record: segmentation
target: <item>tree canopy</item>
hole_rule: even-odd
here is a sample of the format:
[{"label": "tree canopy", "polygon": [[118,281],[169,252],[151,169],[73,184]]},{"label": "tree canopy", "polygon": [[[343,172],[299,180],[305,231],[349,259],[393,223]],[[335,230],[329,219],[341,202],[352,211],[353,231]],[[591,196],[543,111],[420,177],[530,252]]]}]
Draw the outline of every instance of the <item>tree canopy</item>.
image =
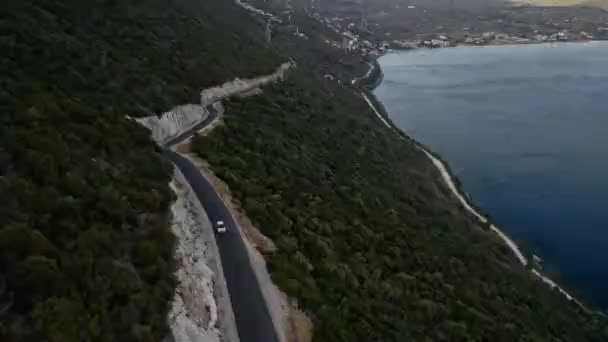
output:
[{"label": "tree canopy", "polygon": [[468,216],[440,182],[438,173],[410,141],[402,140],[378,121],[358,95],[331,96],[302,72],[291,76],[288,81],[275,85],[262,96],[232,101],[226,108],[225,124],[195,142],[195,151],[211,163],[213,169],[231,188],[257,226],[277,243],[278,251],[269,257],[273,278],[279,287],[298,300],[315,322],[314,341],[605,341],[608,337],[607,323],[602,316],[585,312],[535,278],[521,265],[498,237]]},{"label": "tree canopy", "polygon": [[[0,60],[0,217],[0,341],[159,341],[167,335],[167,313],[174,294],[173,237],[168,226],[168,207],[173,198],[168,186],[172,168],[160,156],[144,129],[126,117],[165,112],[176,105],[198,101],[200,89],[238,77],[246,77],[271,71],[283,60],[253,39],[259,24],[253,21],[234,4],[221,1],[111,0],[78,1],[74,0],[7,0],[0,10],[0,39],[3,50]],[[247,63],[243,63],[241,52],[247,54]],[[224,21],[223,13],[235,21]],[[246,31],[237,25],[249,25]]]},{"label": "tree canopy", "polygon": [[289,26],[280,28],[270,49],[263,40],[265,26],[230,1],[200,0],[7,0],[0,11],[0,85],[0,341],[161,341],[167,334],[167,314],[174,291],[173,237],[168,227],[168,207],[174,197],[168,186],[172,169],[151,142],[147,131],[125,117],[165,112],[176,105],[197,102],[200,89],[235,78],[268,73],[289,56],[297,58],[300,71],[289,75],[288,81],[264,90],[264,95],[228,103],[225,125],[196,141],[195,148],[234,191],[250,216],[280,247],[269,259],[274,279],[290,296],[297,298],[316,322],[316,341],[467,341],[606,341],[606,323],[602,317],[582,311],[529,276],[496,237],[471,221],[437,180],[439,175],[411,143],[400,140],[380,125],[358,95],[335,82],[319,81],[328,70],[338,70],[340,78],[363,69],[352,65],[359,58],[328,48],[323,39],[327,30],[296,12],[293,19],[310,29],[309,38],[294,42]]}]

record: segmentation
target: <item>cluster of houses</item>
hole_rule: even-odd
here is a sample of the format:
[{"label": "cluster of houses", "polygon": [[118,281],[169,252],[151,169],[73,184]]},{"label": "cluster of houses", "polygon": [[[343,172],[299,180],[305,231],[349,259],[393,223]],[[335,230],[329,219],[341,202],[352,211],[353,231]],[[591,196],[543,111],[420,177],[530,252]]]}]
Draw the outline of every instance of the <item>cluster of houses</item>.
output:
[{"label": "cluster of houses", "polygon": [[432,48],[442,48],[452,46],[447,36],[440,35],[437,39],[417,40],[393,40],[392,44],[395,48],[402,49]]},{"label": "cluster of houses", "polygon": [[389,48],[396,49],[439,48],[449,47],[457,44],[478,45],[521,44],[540,42],[553,42],[575,40],[591,40],[595,37],[587,32],[571,33],[565,30],[549,34],[538,32],[526,37],[513,35],[505,33],[489,32],[484,32],[480,34],[475,34],[468,32],[469,28],[462,29],[468,34],[462,39],[454,39],[441,34],[436,35],[432,38],[411,39],[373,42],[368,40],[362,40],[356,33],[356,25],[351,18],[339,18],[341,17],[325,18],[315,11],[307,13],[314,19],[321,22],[334,31],[342,36],[342,42],[326,40],[326,43],[340,49],[365,56],[377,57],[385,53]]},{"label": "cluster of houses", "polygon": [[[511,44],[522,44],[540,42],[555,42],[584,39],[589,40],[594,39],[594,36],[585,32],[581,32],[577,34],[572,34],[566,31],[561,31],[551,34],[542,34],[537,32],[533,36],[525,37],[510,35],[505,33],[485,32],[479,35],[468,35],[460,42],[468,45]],[[391,47],[398,49],[436,48],[448,47],[458,43],[443,35],[439,35],[436,39],[418,40],[392,40]]]},{"label": "cluster of houses", "polygon": [[371,42],[368,40],[361,40],[349,30],[344,33],[344,40],[342,46],[342,48],[350,52],[357,53],[366,56],[378,57],[385,53],[389,48],[389,43],[384,41],[380,42]]},{"label": "cluster of houses", "polygon": [[465,44],[476,45],[484,45],[492,43],[501,43],[505,44],[512,43],[524,43],[529,42],[530,39],[516,36],[512,36],[508,34],[502,33],[489,32],[485,32],[478,36],[467,36],[464,41]]},{"label": "cluster of houses", "polygon": [[[560,31],[560,32],[549,35],[538,34],[534,36],[534,41],[543,41],[541,42],[547,41],[551,42],[552,41],[567,41],[571,39],[572,35],[565,31]],[[582,30],[577,36],[578,39],[582,39],[591,40],[595,39],[594,35],[588,33]]]},{"label": "cluster of houses", "polygon": [[560,42],[574,40],[591,40],[595,38],[594,36],[584,31],[577,34],[566,31],[561,31],[550,34],[545,34],[537,32],[533,35],[529,37],[514,36],[503,33],[486,32],[479,36],[470,36],[466,37],[464,43],[474,45],[499,44],[515,44],[541,42]]}]

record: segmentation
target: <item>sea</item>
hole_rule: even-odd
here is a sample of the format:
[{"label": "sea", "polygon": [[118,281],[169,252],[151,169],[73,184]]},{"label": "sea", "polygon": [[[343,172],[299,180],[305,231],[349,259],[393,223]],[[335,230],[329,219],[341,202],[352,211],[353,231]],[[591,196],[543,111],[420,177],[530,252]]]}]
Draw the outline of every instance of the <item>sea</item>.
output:
[{"label": "sea", "polygon": [[540,257],[546,273],[591,305],[608,311],[608,42],[589,42],[479,47],[468,47],[392,52],[378,59],[385,77],[374,93],[384,105],[392,121],[408,135],[427,146],[446,160],[475,204],[491,215],[493,221],[525,250]]}]

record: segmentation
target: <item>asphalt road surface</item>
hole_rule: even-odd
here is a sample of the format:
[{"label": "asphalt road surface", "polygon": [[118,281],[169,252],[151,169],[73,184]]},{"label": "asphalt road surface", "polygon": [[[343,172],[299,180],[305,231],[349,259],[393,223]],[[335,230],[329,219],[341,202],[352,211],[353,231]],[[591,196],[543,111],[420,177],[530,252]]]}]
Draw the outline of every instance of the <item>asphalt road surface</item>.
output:
[{"label": "asphalt road surface", "polygon": [[173,138],[166,143],[165,146],[168,147],[175,145],[183,141],[193,135],[193,133],[198,131],[205,127],[217,118],[218,114],[215,108],[211,106],[207,106],[206,110],[207,109],[209,113],[208,117],[200,123],[195,126],[191,129]]},{"label": "asphalt road surface", "polygon": [[[190,184],[212,223],[219,250],[221,262],[236,321],[240,342],[278,342],[278,338],[268,309],[254,271],[250,263],[246,246],[239,233],[237,225],[225,205],[206,178],[202,176],[199,170],[189,160],[170,150],[164,149],[163,154],[171,160],[181,171]],[[216,233],[214,224],[219,220],[223,220],[229,231],[223,233]],[[214,120],[207,118],[207,124]]]}]

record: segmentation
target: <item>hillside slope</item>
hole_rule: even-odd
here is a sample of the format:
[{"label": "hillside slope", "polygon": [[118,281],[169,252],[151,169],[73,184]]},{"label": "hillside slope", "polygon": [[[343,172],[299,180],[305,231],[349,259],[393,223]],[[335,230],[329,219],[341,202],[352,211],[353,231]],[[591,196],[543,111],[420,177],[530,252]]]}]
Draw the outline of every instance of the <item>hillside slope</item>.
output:
[{"label": "hillside slope", "polygon": [[0,59],[0,195],[3,199],[0,208],[0,341],[158,341],[167,335],[167,314],[175,285],[173,274],[173,237],[168,226],[168,208],[173,196],[169,188],[170,166],[159,156],[145,129],[125,117],[161,113],[199,98],[200,89],[239,77],[253,76],[272,71],[282,60],[255,39],[264,28],[231,2],[218,2],[145,0],[141,1],[9,0],[0,8],[0,38],[4,51]]},{"label": "hillside slope", "polygon": [[315,323],[315,341],[484,341],[606,341],[606,324],[602,317],[587,313],[536,279],[516,261],[511,252],[495,234],[478,226],[464,213],[438,180],[436,171],[412,143],[404,142],[384,128],[357,97],[340,99],[319,91],[315,81],[304,75],[296,75],[288,82],[267,91],[266,96],[231,102],[227,107],[226,124],[195,143],[197,152],[209,161],[218,175],[227,182],[257,226],[277,243],[278,251],[269,258],[274,279],[283,290],[300,301]]},{"label": "hillside slope", "polygon": [[[474,224],[440,183],[438,174],[413,144],[399,140],[379,124],[364,101],[344,83],[366,68],[359,59],[325,43],[333,34],[300,11],[292,14],[308,38],[295,37],[293,23],[277,25],[270,46],[264,41],[266,22],[227,0],[90,0],[10,0],[0,11],[0,38],[5,48],[0,60],[0,198],[0,339],[4,341],[160,341],[167,336],[167,311],[174,292],[173,237],[168,226],[170,166],[160,157],[146,130],[125,117],[159,114],[181,104],[196,102],[201,89],[232,79],[268,73],[290,56],[298,61],[298,69],[285,84],[272,86],[261,96],[229,102],[224,126],[197,141],[196,147],[244,205],[249,215],[280,247],[269,259],[276,283],[299,302],[316,323],[315,341],[491,340],[506,341],[607,341],[606,322],[602,317],[582,311],[529,276],[495,236]],[[326,77],[327,72],[335,73],[336,79]]]}]

